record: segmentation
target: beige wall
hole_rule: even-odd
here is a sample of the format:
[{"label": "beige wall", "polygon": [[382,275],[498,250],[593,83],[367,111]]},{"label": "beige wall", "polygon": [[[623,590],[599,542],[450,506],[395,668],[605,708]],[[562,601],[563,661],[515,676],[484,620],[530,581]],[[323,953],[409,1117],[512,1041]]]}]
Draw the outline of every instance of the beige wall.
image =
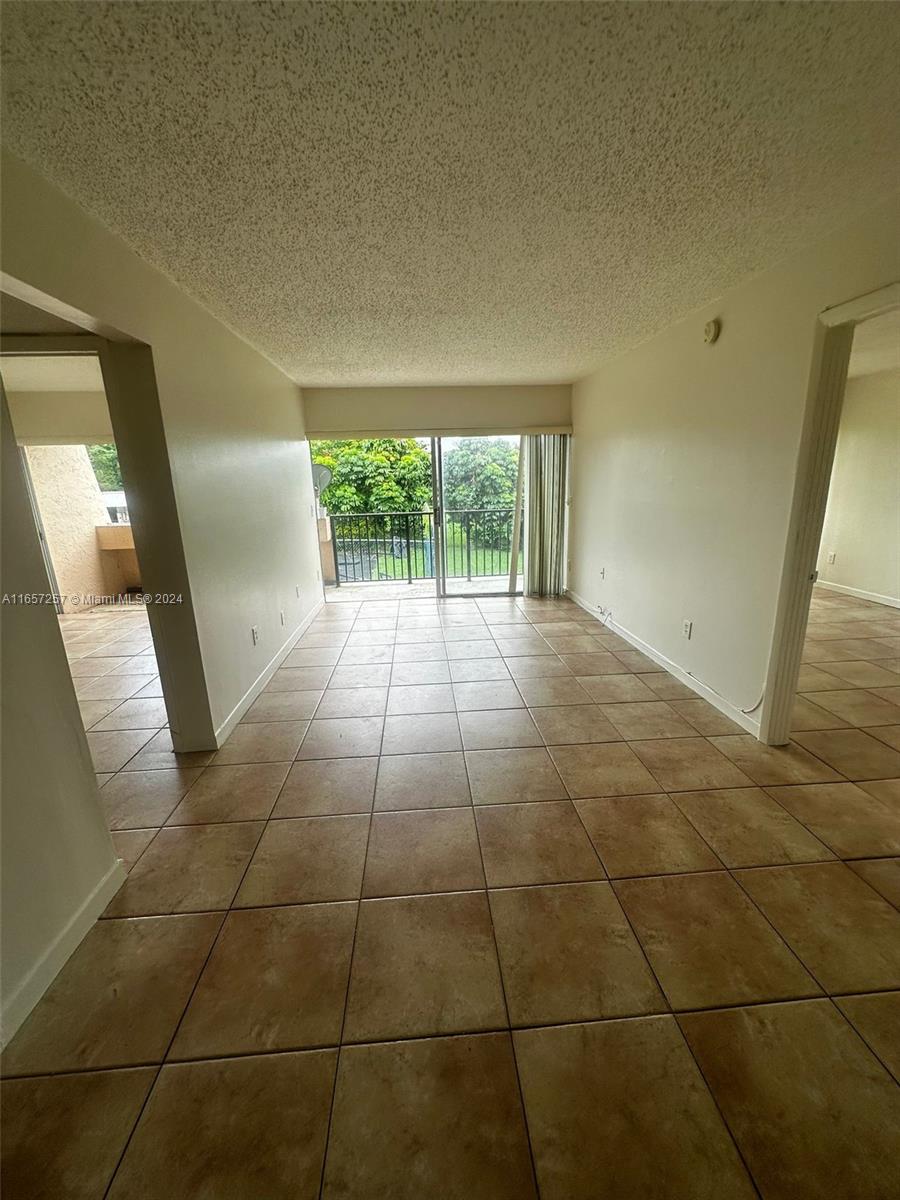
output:
[{"label": "beige wall", "polygon": [[[101,551],[97,541],[96,526],[107,524],[108,516],[85,446],[30,446],[25,452],[60,594],[72,597],[117,595],[122,589],[123,581],[114,556]],[[65,602],[65,611],[78,610],[79,600],[73,599]]]},{"label": "beige wall", "polygon": [[22,392],[8,391],[7,396],[16,437],[20,443],[57,445],[74,444],[89,445],[114,441],[106,397],[103,392]]},{"label": "beige wall", "polygon": [[[820,582],[831,583],[870,599],[900,604],[900,371],[892,370],[852,378],[847,382],[818,564]],[[835,554],[835,562],[828,563],[829,553]]]},{"label": "beige wall", "polygon": [[[313,490],[299,389],[292,381],[101,225],[14,156],[3,155],[3,267],[16,286],[4,286],[13,295],[25,284],[106,326],[150,344],[185,563],[213,724],[221,735],[236,721],[299,626],[321,602]],[[252,643],[251,625],[259,627],[259,644]],[[116,433],[124,470],[126,450]],[[144,571],[151,568],[139,546]]]},{"label": "beige wall", "polygon": [[[0,994],[3,1042],[11,1036],[104,907],[123,877],[101,810],[94,773],[54,608],[49,605],[9,605],[0,609],[3,680],[2,729],[2,898],[3,926]],[[50,589],[4,399],[2,415],[2,592],[44,593]]]},{"label": "beige wall", "polygon": [[560,385],[457,387],[305,388],[304,392],[307,431],[311,439],[362,436],[452,435],[481,433],[566,432],[571,428],[571,386]]},{"label": "beige wall", "polygon": [[[784,556],[801,429],[805,414],[819,311],[886,285],[900,277],[896,231],[897,200],[892,199],[852,226],[735,289],[577,383],[573,391],[573,466],[569,588],[592,608],[610,611],[612,620],[679,669],[701,681],[725,710],[737,713],[757,705],[765,682]],[[715,345],[704,345],[703,325],[714,316],[722,320],[722,333]],[[682,621],[694,622],[690,641],[682,636]]]}]

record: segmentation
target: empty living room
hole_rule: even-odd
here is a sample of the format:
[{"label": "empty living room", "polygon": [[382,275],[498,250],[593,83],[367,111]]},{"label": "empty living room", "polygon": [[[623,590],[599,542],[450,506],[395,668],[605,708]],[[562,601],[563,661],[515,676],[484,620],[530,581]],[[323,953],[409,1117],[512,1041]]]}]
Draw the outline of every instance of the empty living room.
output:
[{"label": "empty living room", "polygon": [[0,390],[2,402],[2,549],[0,589],[0,1192],[11,1200],[883,1200],[900,1195],[900,47],[900,6],[878,2],[727,0],[0,0]]}]

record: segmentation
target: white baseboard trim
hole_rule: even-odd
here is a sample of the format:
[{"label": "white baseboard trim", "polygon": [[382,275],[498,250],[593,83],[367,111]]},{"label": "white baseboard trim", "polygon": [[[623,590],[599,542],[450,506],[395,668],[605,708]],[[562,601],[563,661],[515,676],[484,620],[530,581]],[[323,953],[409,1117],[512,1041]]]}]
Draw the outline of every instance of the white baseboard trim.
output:
[{"label": "white baseboard trim", "polygon": [[896,608],[900,608],[900,599],[826,581],[818,579],[815,586],[821,587],[858,598]]},{"label": "white baseboard trim", "polygon": [[282,645],[267,665],[250,686],[226,718],[216,729],[215,737],[217,748],[222,746],[251,704],[255,700],[279,667],[298,639],[302,635],[325,605],[324,595],[313,607],[288,636]]},{"label": "white baseboard trim", "polygon": [[[744,712],[701,682],[644,641],[608,617],[603,623],[612,632],[617,634],[695,692],[699,696],[754,736],[759,737],[760,722]],[[570,589],[567,594],[576,604],[598,620],[598,608]]]},{"label": "white baseboard trim", "polygon": [[126,873],[122,861],[117,859],[56,937],[44,951],[38,960],[5,1003],[0,1020],[0,1044],[6,1046],[52,983],[67,961],[87,934],[126,878]]}]

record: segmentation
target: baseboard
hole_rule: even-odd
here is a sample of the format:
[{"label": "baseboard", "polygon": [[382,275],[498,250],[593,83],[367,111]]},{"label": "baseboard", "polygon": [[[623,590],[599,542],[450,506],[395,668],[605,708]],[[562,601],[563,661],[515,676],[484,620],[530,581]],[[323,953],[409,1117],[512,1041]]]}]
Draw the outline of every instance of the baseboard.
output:
[{"label": "baseboard", "polygon": [[[615,622],[609,617],[601,623],[651,659],[726,716],[758,738],[760,723],[687,672],[640,638]],[[568,589],[567,595],[580,607],[597,619],[597,608],[573,591]]]},{"label": "baseboard", "polygon": [[282,645],[267,665],[247,690],[226,718],[215,730],[216,746],[221,748],[249,707],[262,691],[295,644],[298,638],[302,635],[325,605],[324,595],[287,637]]},{"label": "baseboard", "polygon": [[821,587],[861,599],[874,602],[895,608],[900,608],[900,599],[863,590],[818,579],[816,583],[816,587]]},{"label": "baseboard", "polygon": [[10,1041],[99,917],[126,878],[126,873],[121,860],[117,860],[111,867],[45,951],[5,1004],[0,1021],[0,1043],[4,1046]]}]

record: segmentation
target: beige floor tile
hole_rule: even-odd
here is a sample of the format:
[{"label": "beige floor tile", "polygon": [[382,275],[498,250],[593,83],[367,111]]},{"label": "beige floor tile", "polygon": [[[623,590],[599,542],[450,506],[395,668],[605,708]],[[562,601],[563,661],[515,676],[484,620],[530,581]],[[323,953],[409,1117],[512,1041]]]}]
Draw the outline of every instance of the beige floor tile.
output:
[{"label": "beige floor tile", "polygon": [[505,664],[513,678],[517,680],[560,677],[568,677],[573,675],[571,669],[555,654],[533,656],[516,656],[505,660]]},{"label": "beige floor tile", "polygon": [[752,781],[709,740],[699,737],[680,739],[673,738],[631,742],[630,747],[655,777],[660,787],[669,792],[699,789],[711,789],[748,786]]},{"label": "beige floor tile", "polygon": [[67,962],[2,1055],[3,1075],[34,1074],[161,1062],[221,923],[222,915],[207,913],[135,920],[97,922]]},{"label": "beige floor tile", "polygon": [[718,735],[739,734],[743,732],[739,726],[705,700],[698,698],[687,700],[674,700],[670,702],[670,707],[700,734],[709,737]]},{"label": "beige floor tile", "polygon": [[284,659],[282,669],[334,666],[342,653],[339,647],[314,647],[304,648],[300,647],[291,650]]},{"label": "beige floor tile", "polygon": [[[497,637],[496,642],[497,652],[505,658],[547,656],[555,655],[554,651],[544,639],[538,636],[523,635],[514,637]],[[477,649],[472,651],[477,654]]]},{"label": "beige floor tile", "polygon": [[142,675],[114,675],[110,674],[97,678],[87,678],[75,680],[75,690],[78,700],[101,700],[114,699],[123,700],[132,696],[147,684],[147,677]]},{"label": "beige floor tile", "polygon": [[895,806],[854,784],[837,784],[782,787],[768,789],[773,797],[840,857],[869,857],[900,854],[900,814]]},{"label": "beige floor tile", "polygon": [[507,749],[542,745],[541,736],[527,710],[523,708],[465,712],[459,712],[459,723],[464,747],[467,751],[483,749]]},{"label": "beige floor tile", "polygon": [[499,1034],[346,1047],[341,1054],[322,1200],[357,1197],[373,1200],[423,1200],[428,1196],[445,1200],[533,1200],[536,1195],[513,1055],[508,1035]]},{"label": "beige floor tile", "polygon": [[390,663],[359,666],[338,666],[334,668],[328,681],[328,688],[341,690],[362,687],[387,687],[391,681],[392,675],[392,667]]},{"label": "beige floor tile", "polygon": [[126,873],[130,870],[153,839],[158,831],[155,827],[147,829],[132,829],[116,831],[111,831],[111,837],[116,855],[121,859]]},{"label": "beige floor tile", "polygon": [[451,678],[450,667],[446,661],[417,661],[399,662],[395,661],[385,682],[390,682],[390,686],[410,686],[426,684],[442,684],[449,683]]},{"label": "beige floor tile", "polygon": [[751,1200],[756,1194],[699,1071],[672,1018],[664,1016],[520,1031],[513,1036],[542,1200],[596,1200],[601,1197],[641,1200]]},{"label": "beige floor tile", "polygon": [[637,674],[658,673],[660,665],[638,650],[616,650],[616,656],[626,667],[629,671]]},{"label": "beige floor tile", "polygon": [[864,781],[860,781],[858,785],[861,790],[891,806],[900,806],[900,778],[890,779],[885,778]]},{"label": "beige floor tile", "polygon": [[630,668],[617,657],[609,651],[598,650],[590,653],[565,654],[560,656],[563,662],[572,672],[576,677],[595,677],[607,675],[631,674]]},{"label": "beige floor tile", "polygon": [[452,687],[448,684],[394,685],[390,689],[387,705],[387,714],[392,715],[413,715],[418,714],[455,712],[456,706]]},{"label": "beige floor tile", "polygon": [[462,743],[456,713],[426,714],[389,716],[385,720],[382,755],[395,755],[411,753],[431,753],[462,750]]},{"label": "beige floor tile", "polygon": [[680,1010],[804,997],[818,994],[820,989],[771,926],[728,874],[718,873],[664,876],[615,882],[616,893],[673,1008]]},{"label": "beige floor tile", "polygon": [[580,800],[576,802],[576,808],[608,874],[613,877],[653,875],[719,869],[722,864],[703,839],[670,799],[665,794]]},{"label": "beige floor tile", "polygon": [[689,1044],[763,1196],[770,1200],[795,1200],[799,1197],[840,1197],[844,1200],[879,1200],[900,1193],[900,1157],[897,1153],[897,1130],[900,1125],[900,1091],[838,1011],[826,1000],[695,1014],[678,1018]]},{"label": "beige floor tile", "polygon": [[255,763],[235,766],[210,766],[203,771],[167,821],[171,825],[185,825],[237,821],[263,820],[268,819],[288,772],[287,763]]},{"label": "beige floor tile", "polygon": [[103,1196],[156,1075],[155,1067],[9,1080],[0,1085],[0,1101],[3,1111],[3,1138],[0,1150],[0,1182],[4,1195],[22,1200],[82,1200]]},{"label": "beige floor tile", "polygon": [[811,865],[736,871],[735,877],[809,970],[829,993],[849,993],[900,987],[900,914],[852,871],[839,862]]},{"label": "beige floor tile", "polygon": [[900,724],[895,725],[875,727],[864,730],[868,734],[894,749],[900,751]]},{"label": "beige floor tile", "polygon": [[134,730],[128,731],[88,732],[86,735],[95,771],[100,772],[117,772],[153,737],[153,730]]},{"label": "beige floor tile", "polygon": [[801,693],[808,693],[823,690],[834,690],[840,687],[841,678],[818,667],[804,663],[800,668],[797,691]]},{"label": "beige floor tile", "polygon": [[119,917],[225,910],[231,903],[263,828],[263,822],[236,823],[162,828],[105,910],[105,917]]},{"label": "beige floor tile", "polygon": [[524,702],[513,680],[499,680],[496,681],[462,682],[453,684],[453,693],[457,709],[461,712],[480,710],[510,710],[524,707]]},{"label": "beige floor tile", "polygon": [[369,819],[368,815],[346,815],[270,821],[260,839],[235,900],[235,907],[245,907],[347,900],[359,898],[368,835]]},{"label": "beige floor tile", "polygon": [[355,902],[252,909],[229,912],[175,1038],[169,1058],[177,1060],[337,1045],[340,1040],[357,909]]},{"label": "beige floor tile", "polygon": [[553,677],[522,678],[517,681],[518,690],[529,708],[533,708],[545,706],[586,705],[591,703],[591,697],[573,676],[560,676]]},{"label": "beige floor tile", "polygon": [[360,908],[344,1034],[344,1041],[368,1041],[503,1028],[507,1023],[488,902],[483,891],[363,901]]},{"label": "beige floor tile", "polygon": [[844,1015],[883,1064],[900,1083],[900,991],[837,998],[835,1002]]},{"label": "beige floor tile", "polygon": [[444,753],[385,756],[380,759],[375,797],[375,811],[453,807],[471,804],[471,800],[465,760],[463,752],[444,752]]},{"label": "beige floor tile", "polygon": [[831,851],[759,787],[676,793],[675,802],[728,868],[824,861],[835,857]]},{"label": "beige floor tile", "polygon": [[506,680],[510,678],[510,672],[505,661],[498,659],[474,659],[454,660],[449,663],[450,678],[454,683],[499,680]]},{"label": "beige floor tile", "polygon": [[665,738],[681,738],[695,736],[695,731],[691,725],[683,719],[666,703],[661,701],[646,703],[620,703],[604,705],[602,711],[624,738],[631,740]]},{"label": "beige floor tile", "polygon": [[641,674],[641,679],[653,692],[659,699],[667,701],[682,699],[696,699],[697,695],[694,690],[667,672],[657,670],[652,672],[645,672]]},{"label": "beige floor tile", "polygon": [[258,1200],[315,1200],[318,1194],[326,1142],[337,1051],[327,1050],[167,1065],[161,1073],[109,1193],[112,1200]]},{"label": "beige floor tile", "polygon": [[276,671],[264,689],[265,694],[284,691],[294,692],[313,691],[320,691],[327,686],[332,672],[332,666],[295,667],[293,668],[283,667]]},{"label": "beige floor tile", "polygon": [[606,704],[647,701],[655,700],[655,695],[639,676],[628,674],[617,675],[579,676],[578,682],[595,703]]},{"label": "beige floor tile", "polygon": [[659,792],[659,784],[626,744],[597,744],[575,746],[553,747],[550,752],[556,767],[571,796],[576,798],[617,795],[627,795]]},{"label": "beige floor tile", "polygon": [[531,710],[531,715],[546,745],[571,745],[622,741],[622,736],[597,705],[588,703],[581,705],[568,705],[557,707],[539,707]]},{"label": "beige floor tile", "polygon": [[446,661],[448,657],[467,658],[482,653],[487,657],[496,656],[496,652],[493,648],[479,650],[485,643],[477,642],[455,642],[449,647],[442,643],[436,643],[405,645],[397,645],[394,649],[393,660],[394,664],[406,662],[427,662]]},{"label": "beige floor tile", "polygon": [[367,757],[380,754],[384,719],[379,716],[321,720],[316,719],[312,721],[296,756],[299,760],[314,759],[326,759],[344,757]]},{"label": "beige floor tile", "polygon": [[432,809],[409,812],[377,812],[372,820],[362,893],[366,898],[468,890],[485,887],[477,833],[472,807]]},{"label": "beige floor tile", "polygon": [[[819,692],[815,694],[818,705],[856,727],[865,726],[890,725],[900,721],[900,707],[886,699],[860,687],[848,690]],[[105,720],[115,720],[114,716]]]},{"label": "beige floor tile", "polygon": [[[893,672],[876,663],[865,661],[845,661],[830,663],[822,667],[823,672],[845,682],[861,688],[876,687],[880,686],[888,687],[896,683],[896,677]],[[832,683],[832,689],[836,686]]]},{"label": "beige floor tile", "polygon": [[321,690],[297,691],[276,690],[263,692],[253,703],[246,712],[241,723],[288,721],[303,721],[311,719],[323,694]]},{"label": "beige floor tile", "polygon": [[840,781],[840,776],[816,757],[793,743],[783,746],[765,746],[749,734],[731,737],[717,737],[710,739],[712,745],[730,759],[755,783],[766,785],[780,785],[823,783]]},{"label": "beige floor tile", "polygon": [[202,773],[201,769],[180,769],[169,770],[135,771],[116,774],[104,785],[99,794],[108,826],[112,830],[145,828],[163,825],[185,795]]},{"label": "beige floor tile", "polygon": [[900,857],[890,857],[886,858],[867,859],[848,861],[846,865],[858,875],[896,908],[900,909]]},{"label": "beige floor tile", "polygon": [[604,879],[606,874],[570,801],[478,806],[475,811],[488,887],[501,887]]},{"label": "beige floor tile", "polygon": [[310,723],[305,721],[297,722],[278,721],[253,723],[236,727],[223,746],[215,754],[212,761],[215,765],[224,765],[260,762],[291,761],[295,757]]},{"label": "beige floor tile", "polygon": [[119,700],[79,700],[78,705],[85,730],[89,729],[119,706],[123,702]]},{"label": "beige floor tile", "polygon": [[496,804],[526,801],[560,800],[567,798],[566,790],[546,749],[542,748],[525,748],[521,749],[470,751],[465,756],[474,804]]},{"label": "beige floor tile", "polygon": [[167,725],[168,720],[164,700],[152,698],[130,698],[117,705],[110,714],[97,721],[93,728],[98,731],[119,730],[140,730],[151,729],[155,731]]},{"label": "beige floor tile", "polygon": [[162,729],[151,737],[133,758],[124,767],[125,771],[170,769],[180,767],[188,768],[207,766],[212,760],[214,751],[174,752],[170,730]]},{"label": "beige floor tile", "polygon": [[322,759],[298,761],[291,766],[271,816],[278,818],[364,813],[371,812],[379,761],[377,757]]},{"label": "beige floor tile", "polygon": [[492,891],[489,895],[511,1023],[515,1026],[541,1025],[665,1011],[667,1007],[611,887],[605,883],[579,883],[540,887],[513,888]]},{"label": "beige floor tile", "polygon": [[815,692],[807,696],[796,695],[792,709],[790,729],[792,733],[797,732],[823,730],[834,728],[848,728],[848,722],[823,708],[812,698],[828,694]]},{"label": "beige floor tile", "polygon": [[900,776],[900,754],[882,742],[857,729],[849,729],[818,733],[814,732],[798,733],[794,740],[847,778],[853,780],[865,780]]},{"label": "beige floor tile", "polygon": [[[601,652],[605,649],[598,640],[591,636],[586,631],[576,635],[563,635],[559,636],[547,634],[545,636],[548,644],[557,654],[571,654]],[[572,628],[582,628],[573,624]]]},{"label": "beige floor tile", "polygon": [[323,693],[321,701],[316,711],[316,719],[380,717],[385,713],[388,697],[388,687],[367,687],[329,688]]}]

